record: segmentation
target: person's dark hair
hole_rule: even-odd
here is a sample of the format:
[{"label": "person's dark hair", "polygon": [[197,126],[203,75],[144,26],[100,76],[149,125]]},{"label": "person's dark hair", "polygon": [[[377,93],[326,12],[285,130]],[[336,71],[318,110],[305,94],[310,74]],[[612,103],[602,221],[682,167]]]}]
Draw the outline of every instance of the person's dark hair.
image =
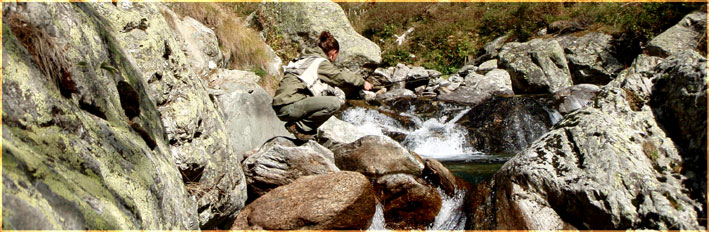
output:
[{"label": "person's dark hair", "polygon": [[339,44],[337,40],[331,35],[329,31],[322,31],[319,37],[319,41],[318,45],[323,51],[323,52],[327,54],[330,50],[334,50],[339,51]]}]

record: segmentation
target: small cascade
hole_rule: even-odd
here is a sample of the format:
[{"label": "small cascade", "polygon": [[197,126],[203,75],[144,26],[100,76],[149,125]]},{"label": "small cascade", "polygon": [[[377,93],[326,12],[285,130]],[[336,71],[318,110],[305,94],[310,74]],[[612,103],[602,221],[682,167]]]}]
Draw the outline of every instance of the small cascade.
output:
[{"label": "small cascade", "polygon": [[442,161],[461,161],[473,159],[478,159],[485,154],[475,151],[469,144],[467,129],[456,123],[471,109],[460,109],[452,119],[448,120],[448,116],[433,117],[425,120],[411,112],[413,109],[399,114],[412,122],[413,126],[406,128],[398,121],[376,110],[360,108],[351,108],[342,113],[342,120],[353,124],[366,131],[370,134],[400,134],[405,136],[401,143],[406,147],[424,157],[429,158],[433,158]]},{"label": "small cascade", "polygon": [[442,197],[442,206],[432,225],[427,228],[429,230],[464,230],[467,218],[463,210],[466,191],[460,189],[456,189],[453,196],[449,196],[444,193],[439,187],[437,190]]},{"label": "small cascade", "polygon": [[[442,205],[440,210],[433,223],[425,229],[430,230],[464,230],[465,224],[467,219],[463,210],[464,202],[466,191],[464,190],[456,189],[454,196],[447,196],[442,189],[438,188],[438,191],[442,198]],[[377,202],[375,212],[370,227],[366,230],[387,230],[384,217],[383,206],[381,203]]]}]

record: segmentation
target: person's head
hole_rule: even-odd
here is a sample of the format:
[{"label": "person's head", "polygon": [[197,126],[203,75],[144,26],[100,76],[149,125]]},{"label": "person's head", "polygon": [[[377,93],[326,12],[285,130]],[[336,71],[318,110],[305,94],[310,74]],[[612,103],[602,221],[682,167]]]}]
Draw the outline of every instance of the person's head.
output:
[{"label": "person's head", "polygon": [[320,33],[318,45],[322,50],[328,57],[333,63],[336,59],[339,52],[339,44],[337,40],[328,32],[330,31],[324,31]]}]

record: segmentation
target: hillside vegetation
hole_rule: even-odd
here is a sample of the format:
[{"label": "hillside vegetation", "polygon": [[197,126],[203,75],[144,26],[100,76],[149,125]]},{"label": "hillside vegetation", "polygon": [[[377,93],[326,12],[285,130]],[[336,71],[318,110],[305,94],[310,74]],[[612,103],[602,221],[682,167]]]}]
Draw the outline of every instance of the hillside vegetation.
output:
[{"label": "hillside vegetation", "polygon": [[[641,52],[640,45],[675,24],[686,14],[696,10],[706,11],[706,3],[639,3],[634,3],[340,3],[355,29],[363,35],[382,47],[383,66],[391,66],[400,63],[419,65],[447,73],[451,73],[466,63],[471,61],[486,43],[500,36],[507,34],[512,35],[510,40],[526,41],[543,35],[537,33],[557,21],[563,32],[578,30],[602,31],[613,35],[622,54],[618,54],[624,63],[628,63]],[[415,28],[400,46],[396,43],[396,38],[411,28]]]}]

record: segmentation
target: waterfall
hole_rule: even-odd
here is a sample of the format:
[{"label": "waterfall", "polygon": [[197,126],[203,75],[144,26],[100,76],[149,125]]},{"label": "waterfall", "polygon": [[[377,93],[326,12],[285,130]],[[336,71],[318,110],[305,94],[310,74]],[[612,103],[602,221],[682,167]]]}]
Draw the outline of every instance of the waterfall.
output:
[{"label": "waterfall", "polygon": [[448,110],[459,110],[452,119],[448,120],[448,116],[433,117],[425,120],[414,113],[412,109],[399,115],[408,119],[414,124],[413,128],[406,128],[398,121],[374,109],[355,108],[351,108],[342,113],[342,120],[353,124],[366,131],[370,134],[378,134],[393,133],[406,135],[401,144],[425,158],[432,158],[442,161],[461,161],[475,159],[479,159],[485,155],[474,150],[469,143],[467,130],[456,122],[462,118],[471,109],[459,109],[453,108]]},{"label": "waterfall", "polygon": [[442,198],[442,206],[438,214],[435,219],[434,223],[427,228],[427,230],[464,230],[465,224],[467,219],[463,210],[466,191],[460,189],[456,189],[452,197],[447,195],[439,188],[437,189]]}]

